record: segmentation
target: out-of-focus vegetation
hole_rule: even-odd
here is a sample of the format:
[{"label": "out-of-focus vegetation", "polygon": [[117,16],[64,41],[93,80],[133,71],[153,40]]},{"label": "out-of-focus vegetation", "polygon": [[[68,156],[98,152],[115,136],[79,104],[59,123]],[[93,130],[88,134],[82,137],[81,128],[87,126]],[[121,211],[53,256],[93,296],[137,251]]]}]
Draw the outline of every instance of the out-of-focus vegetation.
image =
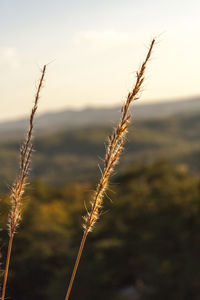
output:
[{"label": "out-of-focus vegetation", "polygon": [[[88,236],[87,245],[80,264],[80,268],[72,292],[72,299],[106,299],[125,300],[129,299],[178,300],[199,300],[200,290],[200,180],[199,175],[191,175],[184,164],[174,165],[164,161],[134,167],[134,163],[129,161],[129,167],[123,170],[122,175],[116,178],[110,186],[109,196],[113,201],[105,200],[104,213],[92,234]],[[23,221],[16,235],[13,250],[15,254],[11,262],[11,269],[7,295],[16,300],[43,300],[64,299],[67,285],[66,278],[70,278],[72,267],[82,233],[81,227],[82,217],[85,213],[84,203],[88,204],[94,187],[93,183],[66,184],[61,187],[49,185],[38,179],[33,182],[29,188],[25,205]],[[3,230],[1,236],[3,242],[0,247],[5,258],[7,235],[6,229],[8,205],[8,199],[2,193],[0,226]],[[95,141],[94,145],[99,145],[97,137],[90,132],[88,139]],[[47,141],[39,141],[37,147],[43,148]],[[154,126],[158,132],[159,127],[148,123],[150,129]],[[133,136],[137,142],[141,135]],[[49,146],[49,153],[53,153],[54,149]],[[179,143],[177,138],[174,151]],[[56,176],[62,178],[62,172]],[[164,133],[166,128],[161,128]],[[71,144],[66,142],[69,148]],[[129,144],[129,150],[133,147]]]},{"label": "out-of-focus vegetation", "polygon": [[[36,151],[33,158],[33,168],[31,172],[32,179],[39,177],[48,184],[62,185],[68,182],[81,182],[90,181],[97,177],[99,172],[97,165],[99,161],[98,157],[104,157],[105,149],[104,143],[106,138],[111,132],[111,128],[106,128],[102,126],[95,126],[76,128],[46,135],[36,139],[35,144]],[[166,158],[176,163],[183,163],[188,165],[190,171],[199,173],[200,167],[200,137],[199,133],[200,123],[200,117],[198,113],[186,116],[175,116],[162,119],[154,119],[141,122],[137,121],[130,129],[128,136],[128,142],[126,145],[125,154],[120,164],[120,168],[125,170],[130,163],[138,165],[142,162],[153,162],[160,158]],[[2,190],[9,182],[13,182],[18,165],[18,153],[20,144],[19,140],[16,142],[12,141],[0,144],[0,186]]]}]

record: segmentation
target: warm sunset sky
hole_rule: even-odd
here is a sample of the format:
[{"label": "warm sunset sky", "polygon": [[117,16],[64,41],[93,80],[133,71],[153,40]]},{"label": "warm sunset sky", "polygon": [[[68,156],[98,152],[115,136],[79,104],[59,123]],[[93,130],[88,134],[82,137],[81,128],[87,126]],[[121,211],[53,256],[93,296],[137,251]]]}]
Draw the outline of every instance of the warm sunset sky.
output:
[{"label": "warm sunset sky", "polygon": [[36,83],[40,75],[39,71],[43,64],[51,62],[48,67],[46,81],[42,94],[40,106],[40,112],[71,107],[100,106],[118,104],[122,101],[134,82],[135,72],[142,61],[152,37],[158,36],[152,59],[149,64],[141,102],[146,102],[200,95],[200,0],[194,0],[98,0],[0,0],[0,70],[1,74],[0,87],[1,96],[0,107],[0,121],[25,115],[30,111]]}]

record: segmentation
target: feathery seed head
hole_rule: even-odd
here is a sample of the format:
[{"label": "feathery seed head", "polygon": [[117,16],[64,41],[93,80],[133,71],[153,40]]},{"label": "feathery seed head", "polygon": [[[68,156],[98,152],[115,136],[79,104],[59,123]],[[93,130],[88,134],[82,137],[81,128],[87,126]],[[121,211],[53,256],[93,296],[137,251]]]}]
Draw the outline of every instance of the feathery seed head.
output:
[{"label": "feathery seed head", "polygon": [[37,110],[40,93],[44,79],[46,68],[44,65],[35,97],[33,107],[31,111],[29,122],[29,127],[26,139],[20,150],[20,170],[19,175],[12,187],[11,190],[10,201],[11,199],[11,209],[8,220],[9,234],[11,236],[13,236],[18,226],[21,219],[22,210],[21,203],[25,188],[28,174],[30,169],[31,157],[33,150],[32,137],[33,139],[34,118]]},{"label": "feathery seed head", "polygon": [[84,222],[83,227],[86,234],[91,231],[99,216],[100,211],[102,207],[103,199],[104,194],[108,186],[110,176],[114,168],[118,161],[124,145],[126,136],[130,122],[131,116],[129,112],[130,104],[134,101],[138,99],[138,95],[144,80],[144,75],[147,63],[150,58],[155,41],[154,38],[151,43],[150,47],[145,60],[138,72],[136,74],[136,82],[134,87],[132,91],[128,93],[127,98],[124,104],[121,109],[121,118],[117,126],[114,130],[112,135],[108,137],[108,144],[106,150],[105,160],[104,163],[104,167],[100,181],[97,187],[96,192],[91,205],[91,209],[84,217]]}]

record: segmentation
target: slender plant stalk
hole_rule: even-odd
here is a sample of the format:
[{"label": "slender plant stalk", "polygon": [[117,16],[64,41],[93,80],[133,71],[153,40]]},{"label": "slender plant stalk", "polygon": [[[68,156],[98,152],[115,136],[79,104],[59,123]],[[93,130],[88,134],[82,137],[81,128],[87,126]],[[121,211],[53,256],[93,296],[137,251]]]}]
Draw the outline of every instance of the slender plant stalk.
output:
[{"label": "slender plant stalk", "polygon": [[73,271],[69,285],[67,292],[66,297],[65,299],[69,299],[69,298],[73,284],[76,274],[77,270],[80,260],[83,250],[87,236],[88,232],[85,230],[83,235],[81,243],[79,249],[76,260]]},{"label": "slender plant stalk", "polygon": [[91,210],[86,212],[88,213],[84,217],[84,222],[83,226],[84,230],[83,236],[78,253],[72,274],[65,299],[65,300],[69,299],[71,291],[75,277],[82,253],[88,233],[93,229],[94,225],[99,217],[103,202],[103,197],[108,186],[110,176],[119,158],[121,152],[123,148],[125,142],[125,138],[130,122],[131,114],[130,116],[129,111],[130,103],[138,99],[138,95],[140,91],[142,84],[144,80],[144,75],[147,63],[149,61],[155,41],[154,39],[153,39],[144,62],[141,67],[137,73],[136,83],[132,91],[128,93],[128,95],[124,105],[122,106],[121,113],[121,118],[116,128],[111,136],[110,135],[106,151],[104,166],[100,180],[96,190],[95,195],[91,202]]},{"label": "slender plant stalk", "polygon": [[2,293],[2,298],[0,299],[4,299],[5,297],[6,286],[8,275],[10,261],[11,253],[12,249],[13,239],[14,236],[10,236],[9,241],[7,253],[6,265],[5,268],[4,279]]},{"label": "slender plant stalk", "polygon": [[9,243],[7,252],[7,256],[5,269],[3,283],[2,293],[1,300],[4,300],[5,298],[6,287],[9,269],[10,260],[11,256],[13,240],[16,230],[20,222],[22,213],[22,199],[25,189],[28,174],[30,167],[31,160],[31,156],[33,149],[32,139],[33,135],[34,122],[34,118],[37,110],[40,94],[44,80],[46,69],[46,65],[43,66],[41,77],[38,86],[34,101],[34,104],[31,113],[29,123],[29,127],[26,139],[20,150],[20,170],[19,174],[14,183],[11,189],[11,193],[10,197],[11,203],[11,210],[9,214],[8,220],[9,230]]}]

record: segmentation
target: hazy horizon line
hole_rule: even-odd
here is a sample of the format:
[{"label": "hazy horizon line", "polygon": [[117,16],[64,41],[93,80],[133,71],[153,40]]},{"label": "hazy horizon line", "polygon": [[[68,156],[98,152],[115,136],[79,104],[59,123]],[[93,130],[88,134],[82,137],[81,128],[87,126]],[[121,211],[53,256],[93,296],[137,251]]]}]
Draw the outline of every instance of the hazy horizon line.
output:
[{"label": "hazy horizon line", "polygon": [[[97,105],[87,104],[78,107],[69,105],[62,108],[54,109],[47,110],[49,109],[47,109],[43,111],[38,113],[37,117],[41,117],[41,116],[49,114],[60,113],[66,111],[75,111],[79,112],[87,110],[100,109],[111,109],[116,107],[116,108],[121,106],[121,102],[116,102],[116,104],[110,105],[109,104],[99,105],[99,102]],[[157,105],[175,102],[185,102],[191,100],[196,100],[200,99],[200,94],[198,95],[193,95],[181,97],[171,98],[155,99],[157,100],[151,99],[143,99],[142,101],[136,100],[135,105],[141,106],[150,105],[154,105],[159,104]],[[11,117],[7,117],[3,118],[0,120],[0,124],[15,121],[19,121],[28,118],[29,112],[26,113],[28,114],[23,114],[16,117],[17,116]]]}]

